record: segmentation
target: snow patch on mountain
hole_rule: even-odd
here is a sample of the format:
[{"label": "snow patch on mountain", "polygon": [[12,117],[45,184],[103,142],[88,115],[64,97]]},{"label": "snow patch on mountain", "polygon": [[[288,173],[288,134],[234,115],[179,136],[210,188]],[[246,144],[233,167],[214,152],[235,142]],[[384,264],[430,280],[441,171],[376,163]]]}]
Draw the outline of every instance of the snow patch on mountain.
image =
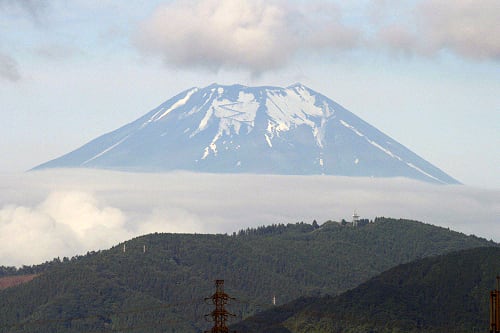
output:
[{"label": "snow patch on mountain", "polygon": [[310,91],[302,85],[298,84],[283,90],[269,90],[266,103],[267,113],[270,119],[267,128],[268,135],[265,136],[268,143],[272,148],[271,140],[275,137],[280,137],[280,132],[285,132],[303,125],[310,127],[317,144],[320,148],[323,148],[326,122],[333,114],[326,102],[319,106],[317,104],[316,97],[310,93]]},{"label": "snow patch on mountain", "polygon": [[[404,163],[411,168],[412,168],[426,176],[431,178],[440,183],[445,183],[437,178],[433,176],[429,173],[424,171],[420,168],[409,162],[405,162],[404,159],[394,153],[388,149],[375,142],[359,131],[353,126],[342,120],[339,122],[344,126],[350,129],[354,132],[359,136],[364,138],[368,142],[375,147],[391,157],[400,161]],[[359,164],[359,159],[356,158],[355,164]]]},{"label": "snow patch on mountain", "polygon": [[127,135],[127,136],[117,142],[109,147],[105,149],[101,152],[99,153],[87,160],[82,163],[81,162],[81,166],[84,166],[90,162],[94,160],[107,153],[116,147],[121,144],[125,141],[131,136],[129,135]]},{"label": "snow patch on mountain", "polygon": [[168,109],[164,112],[158,117],[156,119],[156,114],[153,118],[154,121],[156,121],[160,120],[167,115],[172,111],[183,105],[187,104],[186,103],[193,94],[197,91],[198,91],[198,88],[195,88],[187,92],[185,97],[179,100],[175,103]]}]

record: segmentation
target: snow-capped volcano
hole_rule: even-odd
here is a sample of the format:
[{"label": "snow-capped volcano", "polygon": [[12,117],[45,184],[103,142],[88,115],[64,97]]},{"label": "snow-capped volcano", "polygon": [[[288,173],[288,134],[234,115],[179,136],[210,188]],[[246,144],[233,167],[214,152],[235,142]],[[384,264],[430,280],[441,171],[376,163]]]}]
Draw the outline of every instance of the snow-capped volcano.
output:
[{"label": "snow-capped volcano", "polygon": [[324,174],[350,176],[395,177],[399,176],[439,183],[458,183],[457,181],[330,99],[300,84],[295,84],[286,88],[274,87],[248,87],[239,85],[225,86],[214,84],[204,88],[192,88],[175,96],[137,120],[114,131],[97,138],[74,151],[39,166],[34,169],[57,167],[83,167],[141,171],[185,170],[222,173],[313,174]]}]

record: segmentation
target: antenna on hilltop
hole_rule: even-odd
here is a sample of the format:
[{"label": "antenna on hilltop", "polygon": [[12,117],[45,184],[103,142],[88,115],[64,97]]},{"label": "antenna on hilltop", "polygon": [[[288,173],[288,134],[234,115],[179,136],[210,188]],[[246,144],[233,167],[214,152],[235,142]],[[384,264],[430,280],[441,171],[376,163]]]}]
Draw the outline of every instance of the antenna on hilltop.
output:
[{"label": "antenna on hilltop", "polygon": [[353,216],[352,217],[352,224],[353,226],[357,226],[359,222],[359,217],[360,217],[357,213],[355,209]]}]

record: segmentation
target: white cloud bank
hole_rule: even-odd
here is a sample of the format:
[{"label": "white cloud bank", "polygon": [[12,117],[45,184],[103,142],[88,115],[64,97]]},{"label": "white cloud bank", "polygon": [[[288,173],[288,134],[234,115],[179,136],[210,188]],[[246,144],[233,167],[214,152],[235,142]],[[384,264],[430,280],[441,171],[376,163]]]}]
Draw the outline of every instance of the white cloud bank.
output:
[{"label": "white cloud bank", "polygon": [[175,232],[202,233],[231,232],[248,227],[278,223],[305,222],[348,219],[355,209],[363,217],[372,218],[379,216],[414,219],[499,241],[500,191],[484,190],[461,186],[436,186],[403,179],[371,179],[319,176],[222,175],[184,173],[142,174],[81,170],[53,170],[0,177],[0,265],[36,264],[55,257],[72,256],[92,250],[105,249],[138,235],[155,232]]},{"label": "white cloud bank", "polygon": [[295,57],[303,52],[334,55],[347,50],[362,50],[370,52],[386,48],[392,53],[400,53],[433,56],[443,51],[474,60],[500,60],[500,40],[496,37],[500,32],[498,21],[500,14],[500,2],[496,0],[421,0],[408,3],[397,0],[382,0],[369,2],[359,8],[355,14],[341,8],[342,3],[322,0],[303,1],[257,0],[174,0],[158,7],[151,16],[143,21],[135,39],[137,45],[144,53],[159,55],[168,65],[184,67],[204,67],[212,70],[242,68],[257,74],[265,71],[285,67]]}]

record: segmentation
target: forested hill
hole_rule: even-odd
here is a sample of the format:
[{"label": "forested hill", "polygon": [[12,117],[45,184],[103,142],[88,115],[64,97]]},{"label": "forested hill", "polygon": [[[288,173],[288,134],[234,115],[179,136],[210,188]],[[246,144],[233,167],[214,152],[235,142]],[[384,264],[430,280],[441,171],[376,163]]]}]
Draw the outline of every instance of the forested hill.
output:
[{"label": "forested hill", "polygon": [[495,288],[495,278],[500,268],[500,248],[489,247],[464,250],[436,257],[427,258],[395,267],[370,280],[356,288],[336,297],[331,296],[302,298],[290,303],[259,314],[233,326],[240,333],[304,333],[308,332],[323,333],[363,333],[422,332],[431,333],[454,332],[458,333],[479,332],[487,332],[489,323],[489,291]]},{"label": "forested hill", "polygon": [[213,309],[202,300],[214,292],[213,279],[224,279],[227,293],[237,298],[227,309],[236,314],[235,322],[270,307],[272,297],[276,296],[277,304],[284,304],[302,296],[334,295],[352,288],[394,266],[420,258],[478,246],[498,246],[493,242],[415,221],[379,218],[366,226],[356,227],[329,221],[321,225],[301,223],[285,225],[276,225],[241,231],[232,235],[152,234],[136,238],[109,249],[69,259],[65,258],[41,265],[17,270],[2,267],[3,274],[40,274],[28,283],[0,291],[0,332],[110,332],[114,331],[141,332],[149,331],[176,332],[198,332],[211,326],[204,319],[204,315]]}]

